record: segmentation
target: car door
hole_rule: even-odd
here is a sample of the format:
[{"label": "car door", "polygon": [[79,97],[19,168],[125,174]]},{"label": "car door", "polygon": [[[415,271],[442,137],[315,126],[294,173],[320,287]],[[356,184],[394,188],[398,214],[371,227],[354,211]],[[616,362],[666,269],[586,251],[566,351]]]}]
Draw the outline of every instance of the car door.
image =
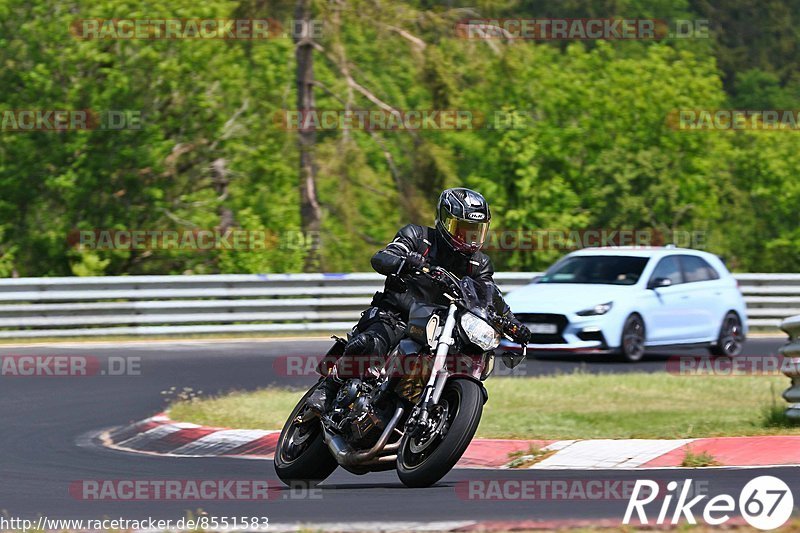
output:
[{"label": "car door", "polygon": [[702,257],[691,255],[678,255],[684,277],[688,306],[686,310],[687,315],[691,317],[691,326],[690,331],[691,339],[699,341],[716,338],[722,313],[721,306],[722,302],[720,287],[719,275]]},{"label": "car door", "polygon": [[[660,259],[649,279],[643,305],[647,339],[648,344],[664,344],[684,342],[691,337],[692,331],[691,319],[685,314],[689,307],[689,297],[681,265],[676,255],[670,255]],[[663,280],[669,280],[667,285]]]}]

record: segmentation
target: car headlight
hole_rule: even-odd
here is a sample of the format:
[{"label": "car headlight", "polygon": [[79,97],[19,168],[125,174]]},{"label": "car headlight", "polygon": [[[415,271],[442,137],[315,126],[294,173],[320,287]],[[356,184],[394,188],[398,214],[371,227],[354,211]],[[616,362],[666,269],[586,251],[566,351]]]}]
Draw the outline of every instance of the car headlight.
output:
[{"label": "car headlight", "polygon": [[470,341],[484,350],[491,350],[499,346],[501,338],[498,332],[483,320],[470,313],[464,313],[461,318],[461,325]]},{"label": "car headlight", "polygon": [[594,316],[606,314],[613,307],[613,302],[606,302],[608,303],[599,304],[591,308],[580,311],[576,313],[579,316]]}]

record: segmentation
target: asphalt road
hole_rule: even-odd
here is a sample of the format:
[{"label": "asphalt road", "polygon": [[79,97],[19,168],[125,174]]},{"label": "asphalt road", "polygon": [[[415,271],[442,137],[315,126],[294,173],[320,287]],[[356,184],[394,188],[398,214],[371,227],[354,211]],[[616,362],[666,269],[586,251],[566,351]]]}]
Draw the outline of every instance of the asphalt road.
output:
[{"label": "asphalt road", "polygon": [[[317,492],[281,490],[268,502],[226,500],[194,502],[158,501],[84,501],[69,495],[70,484],[81,480],[220,479],[258,479],[277,480],[271,462],[236,459],[158,457],[112,451],[85,443],[86,436],[100,429],[121,425],[156,413],[164,407],[167,389],[188,387],[211,394],[238,389],[252,389],[270,384],[299,385],[313,381],[313,376],[289,377],[282,375],[282,356],[318,355],[329,343],[314,341],[230,342],[206,343],[186,342],[125,344],[58,345],[0,348],[0,355],[89,355],[101,371],[92,376],[50,377],[0,376],[0,481],[0,515],[33,518],[43,515],[52,518],[180,518],[190,511],[204,510],[215,516],[268,516],[271,522],[392,521],[558,519],[621,518],[628,500],[616,498],[576,500],[532,499],[503,501],[480,499],[486,484],[470,500],[465,494],[466,484],[501,480],[511,487],[520,480],[620,481],[647,478],[662,481],[692,479],[713,494],[730,493],[736,496],[746,482],[762,472],[782,477],[800,498],[800,468],[695,471],[661,470],[646,473],[621,471],[513,471],[455,470],[436,486],[424,490],[403,488],[393,472],[355,476],[338,470]],[[530,375],[572,370],[580,365],[590,372],[664,371],[670,353],[651,354],[645,362],[630,365],[590,356],[580,358],[573,356],[550,357],[529,361],[525,372]],[[757,339],[749,341],[745,353],[755,355],[775,353],[782,339]],[[138,365],[140,375],[100,375],[112,368],[110,361]]]}]

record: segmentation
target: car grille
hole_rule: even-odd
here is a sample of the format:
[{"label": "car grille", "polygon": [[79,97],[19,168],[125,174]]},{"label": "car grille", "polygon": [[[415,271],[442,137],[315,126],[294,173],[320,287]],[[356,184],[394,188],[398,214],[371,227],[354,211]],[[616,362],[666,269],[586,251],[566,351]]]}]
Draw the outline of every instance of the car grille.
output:
[{"label": "car grille", "polygon": [[566,344],[563,333],[568,323],[568,319],[565,315],[540,313],[514,313],[519,321],[525,324],[540,323],[555,324],[557,327],[557,332],[553,334],[532,333],[530,340],[531,344]]}]

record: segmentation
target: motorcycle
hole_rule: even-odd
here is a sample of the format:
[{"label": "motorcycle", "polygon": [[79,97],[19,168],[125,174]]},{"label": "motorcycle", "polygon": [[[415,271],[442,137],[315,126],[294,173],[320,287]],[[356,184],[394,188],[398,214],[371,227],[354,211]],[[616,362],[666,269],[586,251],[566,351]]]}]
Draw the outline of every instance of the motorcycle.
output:
[{"label": "motorcycle", "polygon": [[[355,474],[396,469],[400,480],[408,487],[425,487],[434,484],[451,470],[464,453],[477,430],[488,394],[483,384],[494,368],[495,352],[503,336],[511,341],[514,325],[492,310],[492,285],[465,276],[462,280],[440,267],[425,267],[411,279],[397,279],[401,284],[424,280],[438,286],[448,305],[419,302],[412,304],[404,336],[387,357],[374,361],[344,381],[327,411],[320,416],[306,405],[306,400],[318,385],[313,386],[297,404],[281,431],[274,459],[277,475],[287,486],[314,485],[325,479],[339,466]],[[337,341],[317,369],[323,378],[338,369],[336,362],[344,349],[346,340],[334,337]],[[520,353],[506,352],[500,356],[509,369],[525,359],[527,349],[524,344]]]}]

